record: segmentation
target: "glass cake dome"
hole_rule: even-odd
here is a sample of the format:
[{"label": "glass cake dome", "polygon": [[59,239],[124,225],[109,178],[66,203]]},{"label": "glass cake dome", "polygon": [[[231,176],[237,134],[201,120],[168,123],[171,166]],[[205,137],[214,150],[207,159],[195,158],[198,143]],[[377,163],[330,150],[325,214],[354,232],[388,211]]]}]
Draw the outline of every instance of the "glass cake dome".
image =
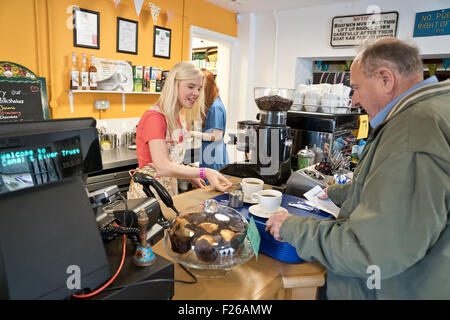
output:
[{"label": "glass cake dome", "polygon": [[[176,261],[186,267],[194,269],[198,276],[206,275],[208,277],[218,277],[230,272],[232,267],[245,263],[252,258],[254,254],[251,243],[246,234],[248,223],[244,216],[234,209],[227,206],[217,204],[216,200],[210,199],[203,204],[184,210],[173,220],[164,237],[164,248],[168,255]],[[202,273],[198,271],[207,271]]]}]

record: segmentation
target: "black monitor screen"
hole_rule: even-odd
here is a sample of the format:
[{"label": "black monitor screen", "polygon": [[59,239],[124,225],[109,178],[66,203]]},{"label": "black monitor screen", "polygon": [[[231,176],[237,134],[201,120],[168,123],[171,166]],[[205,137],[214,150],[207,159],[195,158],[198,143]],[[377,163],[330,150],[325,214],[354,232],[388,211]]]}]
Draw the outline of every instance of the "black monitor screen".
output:
[{"label": "black monitor screen", "polygon": [[101,156],[95,119],[89,118],[80,118],[76,119],[67,119],[3,124],[0,129],[0,194],[57,181],[66,178],[96,172],[102,170]]}]

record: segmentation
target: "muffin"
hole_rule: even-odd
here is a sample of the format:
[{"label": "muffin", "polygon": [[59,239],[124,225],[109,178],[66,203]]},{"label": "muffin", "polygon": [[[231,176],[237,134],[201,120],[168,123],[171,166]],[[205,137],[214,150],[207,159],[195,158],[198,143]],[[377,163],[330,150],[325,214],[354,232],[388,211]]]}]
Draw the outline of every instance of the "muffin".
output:
[{"label": "muffin", "polygon": [[198,226],[205,230],[206,232],[211,234],[218,230],[218,227],[220,227],[216,224],[208,222],[204,222],[198,225]]},{"label": "muffin", "polygon": [[189,221],[183,218],[177,217],[173,225],[169,235],[172,246],[173,251],[181,254],[185,253],[189,251],[191,247],[191,240],[196,233],[192,228],[189,228]]},{"label": "muffin", "polygon": [[205,234],[196,239],[194,244],[195,248],[195,252],[197,256],[198,259],[207,262],[212,262],[216,260],[218,252],[217,247],[218,243],[217,240],[217,236],[215,237],[211,235],[207,235]]},{"label": "muffin", "polygon": [[230,247],[236,250],[243,241],[245,237],[244,233],[235,232],[231,230],[227,229],[223,229],[219,232],[222,238],[222,247]]}]

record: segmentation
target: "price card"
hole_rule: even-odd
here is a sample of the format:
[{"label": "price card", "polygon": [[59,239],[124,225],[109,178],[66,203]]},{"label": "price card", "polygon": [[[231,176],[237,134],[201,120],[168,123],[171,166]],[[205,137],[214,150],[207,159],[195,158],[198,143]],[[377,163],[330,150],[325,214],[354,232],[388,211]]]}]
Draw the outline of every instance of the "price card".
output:
[{"label": "price card", "polygon": [[356,139],[358,140],[362,139],[367,138],[368,135],[369,125],[368,115],[360,115],[359,118],[359,128],[356,133]]},{"label": "price card", "polygon": [[247,235],[250,241],[255,254],[256,260],[257,260],[260,245],[261,239],[260,235],[255,222],[253,216],[252,216],[249,222],[249,224],[247,228]]}]

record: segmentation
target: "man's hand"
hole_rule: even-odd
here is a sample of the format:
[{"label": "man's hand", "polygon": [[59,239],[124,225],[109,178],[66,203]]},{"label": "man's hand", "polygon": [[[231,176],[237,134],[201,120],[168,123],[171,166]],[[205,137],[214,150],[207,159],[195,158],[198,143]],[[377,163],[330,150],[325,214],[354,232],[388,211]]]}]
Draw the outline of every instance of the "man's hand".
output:
[{"label": "man's hand", "polygon": [[324,189],[323,190],[325,194],[323,195],[319,195],[318,198],[322,200],[324,200],[328,199],[328,195],[327,191],[328,187]]},{"label": "man's hand", "polygon": [[279,211],[270,217],[267,221],[265,230],[271,233],[275,239],[276,240],[280,241],[284,241],[280,235],[279,233],[281,226],[285,220],[287,218],[292,215],[288,213],[288,211],[284,209]]}]

